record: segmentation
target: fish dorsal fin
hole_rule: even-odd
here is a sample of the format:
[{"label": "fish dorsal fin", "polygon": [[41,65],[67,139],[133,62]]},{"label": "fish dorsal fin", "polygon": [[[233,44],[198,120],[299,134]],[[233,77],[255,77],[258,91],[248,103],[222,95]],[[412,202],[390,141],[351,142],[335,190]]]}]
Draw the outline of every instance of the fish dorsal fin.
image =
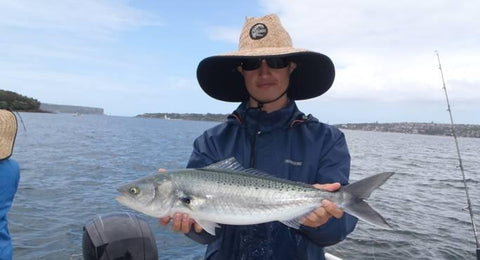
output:
[{"label": "fish dorsal fin", "polygon": [[286,180],[275,177],[270,174],[261,171],[256,169],[250,168],[247,169],[242,166],[234,157],[231,157],[226,159],[202,168],[200,169],[211,170],[219,170],[234,171],[238,173],[241,173],[245,175],[254,175],[257,177],[263,177],[263,178],[279,180],[286,181]]},{"label": "fish dorsal fin", "polygon": [[231,157],[213,164],[207,166],[202,169],[219,169],[237,171],[243,171],[246,169],[233,157]]}]

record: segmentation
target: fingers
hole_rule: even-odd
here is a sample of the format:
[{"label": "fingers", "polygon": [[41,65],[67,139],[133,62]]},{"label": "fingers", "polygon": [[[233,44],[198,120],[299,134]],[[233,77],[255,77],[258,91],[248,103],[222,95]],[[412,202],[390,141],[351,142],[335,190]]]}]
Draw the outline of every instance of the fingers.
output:
[{"label": "fingers", "polygon": [[194,225],[195,232],[199,233],[202,232],[203,229],[199,224],[195,222]]},{"label": "fingers", "polygon": [[342,217],[344,213],[343,210],[339,209],[334,203],[328,200],[323,200],[322,202],[322,206],[328,215],[332,216],[336,218],[340,218]]},{"label": "fingers", "polygon": [[[336,204],[328,200],[323,200],[322,203],[322,208],[327,212],[325,213],[336,218],[341,218],[343,215],[343,210],[337,208]],[[336,191],[340,189],[341,188],[341,184],[337,182],[338,183],[322,184],[315,184],[313,185],[315,188],[330,191]]]},{"label": "fingers", "polygon": [[[313,227],[318,227],[325,224],[331,217],[340,218],[343,216],[344,212],[336,206],[336,204],[328,200],[322,200],[322,206],[316,209],[305,217],[302,221],[302,225]],[[333,183],[329,184],[315,184],[313,185],[315,188],[330,191],[336,191],[341,188],[341,183]]]},{"label": "fingers", "polygon": [[167,217],[160,218],[159,221],[162,225],[168,225],[168,222],[169,224],[171,218],[167,216]]},{"label": "fingers", "polygon": [[183,215],[178,213],[177,213],[173,216],[172,231],[176,232],[180,232],[182,229],[182,223]]},{"label": "fingers", "polygon": [[181,232],[185,234],[190,232],[193,223],[194,230],[198,233],[200,233],[203,229],[203,228],[186,214],[177,213],[175,214],[174,214],[173,218],[169,217],[160,218],[159,221],[162,225],[168,225],[171,220],[172,220],[172,231],[175,232]]},{"label": "fingers", "polygon": [[187,214],[185,214],[182,216],[181,225],[181,229],[180,227],[181,232],[185,234],[190,232],[193,223],[193,219],[192,221]]},{"label": "fingers", "polygon": [[338,183],[322,184],[315,184],[313,185],[315,188],[330,191],[336,191],[341,188],[341,184],[337,182]]},{"label": "fingers", "polygon": [[306,226],[314,227],[318,227],[324,224],[329,220],[331,216],[323,207],[320,207],[315,210],[309,214],[303,219],[302,224]]}]

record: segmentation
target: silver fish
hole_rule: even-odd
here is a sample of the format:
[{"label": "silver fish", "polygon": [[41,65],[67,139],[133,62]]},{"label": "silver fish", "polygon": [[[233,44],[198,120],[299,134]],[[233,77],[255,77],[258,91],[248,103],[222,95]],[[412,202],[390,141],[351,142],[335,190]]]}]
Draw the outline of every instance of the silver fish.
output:
[{"label": "silver fish", "polygon": [[142,178],[117,189],[122,194],[115,199],[119,202],[132,209],[157,218],[171,216],[175,213],[186,213],[198,223],[204,230],[213,235],[218,224],[241,225],[257,224],[274,221],[279,221],[290,227],[299,229],[301,218],[320,206],[322,200],[327,199],[333,202],[346,212],[369,223],[385,228],[390,229],[391,227],[382,216],[370,207],[364,200],[368,198],[372,192],[394,174],[390,172],[377,174],[346,186],[335,192],[330,192],[317,189],[308,184],[286,180],[274,177],[254,169],[244,169],[233,157],[203,168],[195,169],[184,169],[165,172]]}]

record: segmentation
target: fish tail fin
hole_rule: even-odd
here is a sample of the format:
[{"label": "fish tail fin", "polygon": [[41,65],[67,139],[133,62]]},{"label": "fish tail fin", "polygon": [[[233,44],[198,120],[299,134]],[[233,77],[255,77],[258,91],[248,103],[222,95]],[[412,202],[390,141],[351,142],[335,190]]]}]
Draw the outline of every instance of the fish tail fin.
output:
[{"label": "fish tail fin", "polygon": [[364,221],[377,226],[388,229],[393,229],[382,216],[370,206],[364,200],[368,198],[372,192],[387,181],[394,173],[392,172],[386,172],[371,176],[341,188],[341,190],[344,194],[347,199],[343,206],[344,211]]}]

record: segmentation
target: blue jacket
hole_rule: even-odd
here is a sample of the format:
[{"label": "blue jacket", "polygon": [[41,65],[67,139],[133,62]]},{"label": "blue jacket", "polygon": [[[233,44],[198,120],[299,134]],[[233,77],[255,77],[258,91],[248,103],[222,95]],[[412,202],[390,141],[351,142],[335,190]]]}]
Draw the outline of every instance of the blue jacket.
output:
[{"label": "blue jacket", "polygon": [[[294,101],[290,101],[287,107],[271,113],[266,113],[257,109],[247,108],[247,102],[242,103],[227,121],[208,130],[195,140],[192,154],[187,168],[199,168],[233,156],[246,168],[255,168],[278,177],[310,184],[339,182],[343,185],[348,184],[350,161],[350,157],[344,135],[337,128],[321,123],[312,116],[306,116],[299,111]],[[216,236],[212,236],[204,231],[198,235],[194,230],[187,235],[198,243],[209,244],[204,259],[324,259],[323,247],[335,244],[344,239],[355,227],[357,219],[345,213],[341,219],[332,218],[323,226],[316,228],[302,226],[298,231],[288,227],[279,222],[272,222],[258,225],[238,226],[223,225],[216,232]]]},{"label": "blue jacket", "polygon": [[0,260],[8,260],[12,259],[12,247],[10,234],[8,228],[7,214],[10,209],[16,192],[18,187],[20,175],[20,170],[17,162],[12,159],[7,159],[3,160],[0,160]]}]

